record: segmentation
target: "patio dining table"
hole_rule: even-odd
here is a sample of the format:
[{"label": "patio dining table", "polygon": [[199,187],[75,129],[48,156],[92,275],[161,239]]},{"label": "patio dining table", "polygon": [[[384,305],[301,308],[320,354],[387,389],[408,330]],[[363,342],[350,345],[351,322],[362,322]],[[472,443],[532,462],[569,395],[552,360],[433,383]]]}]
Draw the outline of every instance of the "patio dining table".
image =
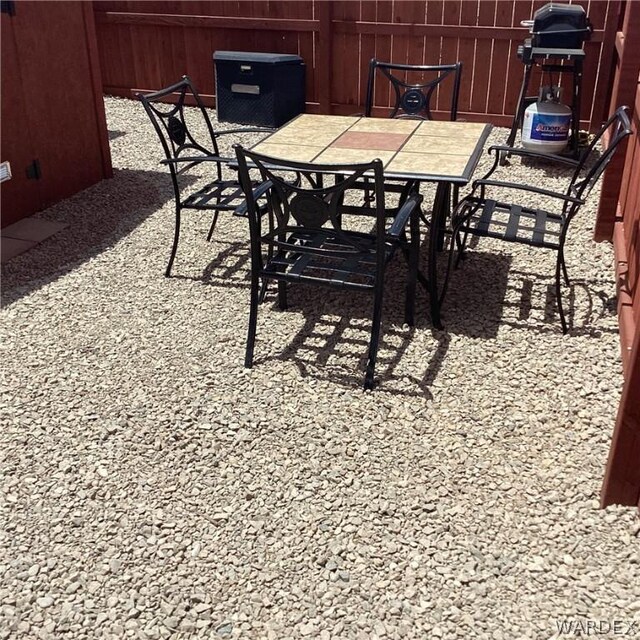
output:
[{"label": "patio dining table", "polygon": [[352,116],[302,114],[254,145],[251,150],[277,159],[322,164],[366,163],[378,157],[383,163],[385,178],[417,183],[428,182],[437,184],[429,233],[428,278],[421,281],[429,293],[433,326],[441,328],[437,274],[437,253],[438,237],[445,225],[449,207],[451,185],[465,186],[471,179],[491,129],[491,124],[442,121],[429,121],[405,119],[387,119]]}]

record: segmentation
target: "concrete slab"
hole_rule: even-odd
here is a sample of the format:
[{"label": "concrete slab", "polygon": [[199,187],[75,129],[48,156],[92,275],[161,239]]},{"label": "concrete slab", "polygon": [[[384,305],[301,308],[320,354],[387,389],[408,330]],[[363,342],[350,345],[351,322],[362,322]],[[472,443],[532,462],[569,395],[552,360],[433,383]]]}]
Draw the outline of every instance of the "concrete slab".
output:
[{"label": "concrete slab", "polygon": [[0,249],[0,259],[2,263],[5,263],[14,257],[26,251],[36,245],[37,242],[6,237],[2,236],[0,240],[1,244]]},{"label": "concrete slab", "polygon": [[39,218],[29,217],[18,221],[2,229],[1,234],[2,238],[10,238],[33,242],[35,243],[40,242],[66,227],[66,223],[57,222]]}]

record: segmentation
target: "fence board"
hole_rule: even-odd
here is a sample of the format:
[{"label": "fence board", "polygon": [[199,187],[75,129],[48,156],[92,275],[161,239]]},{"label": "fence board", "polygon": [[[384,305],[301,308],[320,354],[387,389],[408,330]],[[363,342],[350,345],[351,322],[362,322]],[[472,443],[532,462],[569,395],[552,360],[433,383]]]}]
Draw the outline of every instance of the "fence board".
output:
[{"label": "fence board", "polygon": [[[508,73],[510,61],[510,42],[495,40],[492,55],[492,63],[488,101],[488,112],[493,113],[505,113],[504,108],[508,93],[517,89],[518,82],[510,82]],[[495,27],[512,27],[513,3],[508,0],[498,0],[496,4]],[[522,68],[520,63],[518,70],[521,74]],[[500,91],[503,86],[504,90]]]},{"label": "fence board", "polygon": [[[464,60],[459,99],[459,109],[464,112],[471,111],[471,98],[474,68],[475,64],[475,51],[476,39],[472,38],[460,38],[458,41],[458,60]],[[459,24],[462,26],[474,26],[479,8],[477,0],[469,0],[462,3]]]},{"label": "fence board", "polygon": [[[475,38],[475,55],[472,68],[465,68],[463,72],[467,76],[471,74],[473,84],[470,111],[476,113],[486,113],[488,106],[488,93],[487,89],[491,72],[493,45],[492,39]],[[495,0],[484,0],[479,3],[477,23],[482,27],[492,27],[495,19]]]},{"label": "fence board", "polygon": [[[382,35],[381,32],[371,31],[376,34],[376,58],[383,61],[390,61],[393,59],[392,46],[392,39],[390,35]],[[382,1],[378,0],[376,3],[376,23],[386,22],[390,24],[393,20],[393,3],[389,1]],[[384,83],[379,82],[375,84],[374,99],[374,104],[387,106],[390,104],[391,96],[390,87]]]},{"label": "fence board", "polygon": [[[376,36],[371,34],[362,34],[360,41],[360,57],[359,61],[360,77],[360,82],[359,101],[363,105],[366,98],[366,91],[368,75],[368,68],[370,60],[376,56]],[[361,20],[366,21],[376,21],[376,4],[375,0],[362,0],[361,4]]]}]

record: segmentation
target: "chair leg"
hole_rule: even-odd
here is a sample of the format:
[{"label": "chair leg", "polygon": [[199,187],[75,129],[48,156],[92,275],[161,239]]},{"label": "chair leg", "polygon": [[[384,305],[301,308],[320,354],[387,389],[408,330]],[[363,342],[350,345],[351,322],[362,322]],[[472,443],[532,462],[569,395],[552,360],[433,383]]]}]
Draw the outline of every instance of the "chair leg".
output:
[{"label": "chair leg", "polygon": [[260,287],[259,278],[256,276],[252,276],[250,299],[250,310],[248,332],[244,367],[251,368],[253,363],[253,358],[257,324],[257,319],[259,300],[259,293]]},{"label": "chair leg", "polygon": [[456,232],[456,242],[458,249],[458,255],[455,264],[455,268],[457,269],[461,260],[463,260],[466,258],[465,249],[469,233],[465,231],[462,240],[460,240],[460,234]]},{"label": "chair leg", "polygon": [[566,286],[570,286],[570,279],[569,279],[565,261],[563,247],[561,247],[559,251],[559,257],[561,264],[564,279]]},{"label": "chair leg", "polygon": [[458,205],[459,201],[459,193],[460,189],[459,185],[454,185],[453,187],[452,200],[452,209],[453,209]]},{"label": "chair leg", "polygon": [[263,304],[267,291],[267,285],[268,281],[264,279],[260,288],[259,297],[259,304]]},{"label": "chair leg", "polygon": [[207,242],[210,242],[217,222],[219,212],[215,211],[210,227],[207,237]]},{"label": "chair leg", "polygon": [[451,209],[451,187],[448,183],[445,187],[443,196],[444,200],[444,206],[446,207],[446,211],[445,215],[441,218],[441,227],[438,231],[437,242],[437,248],[438,252],[442,252],[444,248],[445,238],[445,230],[447,218],[450,217]]},{"label": "chair leg", "polygon": [[278,289],[278,300],[279,310],[283,311],[287,310],[288,306],[287,301],[287,283],[279,279],[277,283]]},{"label": "chair leg", "polygon": [[565,318],[564,313],[562,302],[561,287],[561,282],[560,278],[561,274],[562,257],[560,252],[558,252],[555,277],[556,295],[558,309],[563,333],[566,334],[568,330],[567,325]]},{"label": "chair leg", "polygon": [[413,213],[410,222],[411,240],[409,247],[409,253],[408,266],[409,270],[407,282],[405,305],[405,321],[408,326],[414,326],[415,322],[414,314],[415,310],[415,302],[418,266],[419,262],[419,245],[420,241],[419,220],[419,215]]},{"label": "chair leg", "polygon": [[165,271],[165,277],[170,277],[171,271],[173,265],[177,250],[179,240],[180,230],[181,216],[181,212],[180,208],[176,205],[176,216],[175,223],[174,238],[171,252],[168,264]]},{"label": "chair leg", "polygon": [[374,304],[372,329],[365,377],[364,388],[368,390],[373,389],[375,368],[379,343],[382,312],[383,288],[383,282],[377,282],[374,298]]},{"label": "chair leg", "polygon": [[[447,292],[453,265],[454,254],[456,249],[456,245],[459,241],[459,231],[453,230],[452,239],[455,238],[455,242],[452,241],[449,250],[449,255],[447,265],[447,269],[439,299],[439,305],[441,309]],[[459,255],[454,266],[457,267]]]}]

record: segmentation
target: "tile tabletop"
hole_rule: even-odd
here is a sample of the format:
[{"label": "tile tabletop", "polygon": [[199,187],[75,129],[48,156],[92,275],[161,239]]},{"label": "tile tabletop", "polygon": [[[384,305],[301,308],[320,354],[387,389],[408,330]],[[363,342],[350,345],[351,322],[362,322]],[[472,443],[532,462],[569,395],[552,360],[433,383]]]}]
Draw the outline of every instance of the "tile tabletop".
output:
[{"label": "tile tabletop", "polygon": [[324,164],[365,163],[377,158],[383,161],[386,176],[404,178],[465,183],[470,180],[491,128],[490,124],[440,121],[430,121],[302,114],[253,147],[252,151],[279,159]]}]

